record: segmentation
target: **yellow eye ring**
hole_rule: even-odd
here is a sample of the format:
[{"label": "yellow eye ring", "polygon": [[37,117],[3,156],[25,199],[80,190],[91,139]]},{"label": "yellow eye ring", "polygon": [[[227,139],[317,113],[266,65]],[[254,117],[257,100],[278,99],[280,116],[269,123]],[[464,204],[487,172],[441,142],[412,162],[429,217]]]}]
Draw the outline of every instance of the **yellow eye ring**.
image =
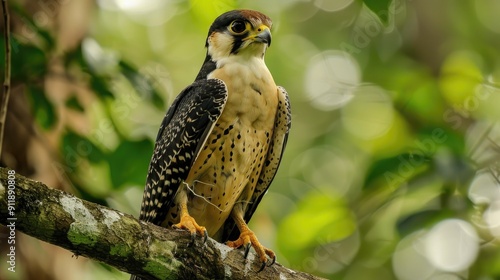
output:
[{"label": "yellow eye ring", "polygon": [[236,34],[241,34],[246,31],[248,26],[247,25],[245,21],[239,20],[235,20],[230,24],[228,29],[233,33]]}]

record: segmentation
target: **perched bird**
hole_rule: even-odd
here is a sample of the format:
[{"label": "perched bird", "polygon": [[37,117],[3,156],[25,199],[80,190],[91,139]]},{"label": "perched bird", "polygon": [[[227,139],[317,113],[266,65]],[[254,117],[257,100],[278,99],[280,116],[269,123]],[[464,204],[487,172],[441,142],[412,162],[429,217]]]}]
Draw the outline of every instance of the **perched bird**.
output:
[{"label": "perched bird", "polygon": [[206,42],[207,51],[205,60],[194,82],[182,91],[168,110],[159,130],[148,173],[139,219],[158,225],[188,230],[194,239],[198,233],[205,239],[207,235],[234,248],[245,247],[245,257],[250,247],[254,248],[262,264],[261,269],[275,262],[274,252],[262,246],[247,224],[276,174],[286,144],[291,122],[291,115],[288,95],[284,89],[276,85],[264,61],[265,50],[271,45],[271,19],[262,13],[251,10],[232,10],[221,15],[211,24]]}]

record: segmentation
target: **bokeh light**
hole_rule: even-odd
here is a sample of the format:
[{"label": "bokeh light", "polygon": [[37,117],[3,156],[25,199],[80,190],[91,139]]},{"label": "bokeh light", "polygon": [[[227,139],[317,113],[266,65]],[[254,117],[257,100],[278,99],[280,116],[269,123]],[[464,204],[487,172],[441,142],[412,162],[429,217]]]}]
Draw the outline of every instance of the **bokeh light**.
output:
[{"label": "bokeh light", "polygon": [[399,280],[415,280],[426,279],[434,273],[436,269],[425,256],[425,243],[424,243],[426,232],[427,231],[421,230],[412,233],[401,240],[397,245],[392,258],[392,265],[394,273]]},{"label": "bokeh light", "polygon": [[438,273],[440,274],[435,274],[426,279],[430,280],[462,280],[467,278],[462,277],[464,276],[448,273]]},{"label": "bokeh light", "polygon": [[340,107],[346,104],[353,96],[355,90],[361,80],[361,73],[357,61],[348,53],[340,51],[331,50],[325,51],[315,56],[311,59],[307,68],[305,84],[307,95],[312,105],[321,110],[332,110]]},{"label": "bokeh light", "polygon": [[500,2],[495,0],[475,0],[475,9],[477,17],[482,24],[490,30],[496,33],[500,33],[500,17],[498,16],[498,12],[500,9]]},{"label": "bokeh light", "polygon": [[474,203],[479,205],[483,204],[488,204],[496,200],[500,199],[500,184],[496,178],[490,172],[486,171],[481,171],[476,174],[471,183],[469,189],[469,199]]},{"label": "bokeh light", "polygon": [[478,121],[470,126],[467,131],[465,136],[467,152],[468,152],[470,158],[479,166],[484,168],[490,163],[495,161],[499,153],[498,146],[497,144],[500,140],[500,123],[491,121]]},{"label": "bokeh light", "polygon": [[441,70],[441,76],[439,80],[439,85],[444,97],[445,97],[452,106],[458,107],[463,111],[470,113],[476,110],[475,99],[474,95],[476,87],[480,85],[483,79],[481,68],[483,64],[481,56],[476,52],[469,50],[459,50],[448,55],[443,63]]},{"label": "bokeh light", "polygon": [[[497,196],[497,200],[496,200],[492,202],[484,213],[483,217],[485,222],[489,229],[490,233],[494,236],[498,238],[500,238],[500,199],[498,199],[498,194]],[[499,189],[500,185],[496,185]]]},{"label": "bokeh light", "polygon": [[[349,191],[353,183],[357,169],[348,154],[339,149],[334,149],[324,146],[326,147],[317,147],[307,150],[295,158],[290,171],[293,174],[300,174],[306,181],[315,186],[324,190],[325,192],[344,195]],[[342,176],[337,175],[342,173]]]},{"label": "bokeh light", "polygon": [[164,24],[174,16],[181,12],[180,7],[181,0],[149,0],[146,5],[143,1],[137,0],[117,0],[107,1],[100,0],[96,2],[102,8],[111,11],[115,11],[123,13],[139,24],[149,26],[158,26]]},{"label": "bokeh light", "polygon": [[106,73],[116,69],[118,62],[118,55],[115,51],[103,49],[95,39],[91,38],[85,38],[82,43],[82,54],[84,58],[93,70],[99,73]]},{"label": "bokeh light", "polygon": [[325,244],[321,250],[317,250],[317,254],[319,257],[317,270],[323,273],[328,274],[332,274],[341,271],[350,265],[358,253],[361,246],[361,242],[360,238],[359,231],[355,231],[354,233],[347,237],[339,241]]},{"label": "bokeh light", "polygon": [[459,272],[468,269],[471,264],[476,260],[479,249],[479,239],[475,230],[472,225],[465,221],[457,219],[447,219],[434,226],[427,234],[425,242],[425,253],[427,258],[435,267],[444,271],[455,272]]},{"label": "bokeh light", "polygon": [[387,133],[393,124],[394,115],[392,101],[390,97],[385,90],[380,87],[373,85],[364,85],[358,87],[354,93],[353,99],[341,109],[342,118],[342,123],[346,130],[347,130],[354,135],[364,140],[371,140],[382,136]]}]

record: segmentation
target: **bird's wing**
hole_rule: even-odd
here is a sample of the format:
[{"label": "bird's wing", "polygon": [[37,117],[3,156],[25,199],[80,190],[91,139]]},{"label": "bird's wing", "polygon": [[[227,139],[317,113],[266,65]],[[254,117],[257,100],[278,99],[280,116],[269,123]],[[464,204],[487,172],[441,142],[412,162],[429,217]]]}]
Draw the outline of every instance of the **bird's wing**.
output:
[{"label": "bird's wing", "polygon": [[[267,191],[277,172],[284,151],[286,146],[289,132],[291,125],[291,109],[288,95],[286,91],[283,87],[278,86],[278,94],[279,100],[275,120],[274,128],[272,137],[265,162],[260,174],[255,190],[245,212],[244,220],[248,223],[261,200]],[[239,236],[239,232],[233,221],[230,219],[224,224],[224,232],[222,236],[222,242],[229,240],[236,240]]]},{"label": "bird's wing", "polygon": [[197,80],[181,92],[169,109],[160,127],[151,161],[149,167],[139,219],[159,225],[163,222],[175,196],[180,184],[187,178],[190,169],[223,110],[227,100],[227,88],[223,81],[218,79]]}]

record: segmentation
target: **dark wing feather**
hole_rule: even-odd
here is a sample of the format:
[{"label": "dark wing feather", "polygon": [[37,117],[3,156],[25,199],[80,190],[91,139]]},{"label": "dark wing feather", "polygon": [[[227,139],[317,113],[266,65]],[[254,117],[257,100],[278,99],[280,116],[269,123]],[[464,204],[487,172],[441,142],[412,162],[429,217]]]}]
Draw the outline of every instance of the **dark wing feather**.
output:
[{"label": "dark wing feather", "polygon": [[227,89],[223,81],[217,79],[197,80],[180,93],[169,109],[160,127],[148,172],[139,219],[159,225],[163,222],[175,196],[180,184],[187,178],[190,169],[212,129],[222,112],[227,100]]},{"label": "dark wing feather", "polygon": [[[286,91],[283,87],[278,87],[278,93],[279,101],[275,119],[274,129],[265,163],[261,171],[254,193],[249,202],[245,213],[244,220],[248,223],[261,200],[267,191],[276,174],[284,152],[287,142],[289,131],[291,127],[291,109],[288,95]],[[239,236],[239,232],[232,219],[228,219],[224,226],[224,231],[221,242],[224,242],[228,240],[236,240]]]}]

